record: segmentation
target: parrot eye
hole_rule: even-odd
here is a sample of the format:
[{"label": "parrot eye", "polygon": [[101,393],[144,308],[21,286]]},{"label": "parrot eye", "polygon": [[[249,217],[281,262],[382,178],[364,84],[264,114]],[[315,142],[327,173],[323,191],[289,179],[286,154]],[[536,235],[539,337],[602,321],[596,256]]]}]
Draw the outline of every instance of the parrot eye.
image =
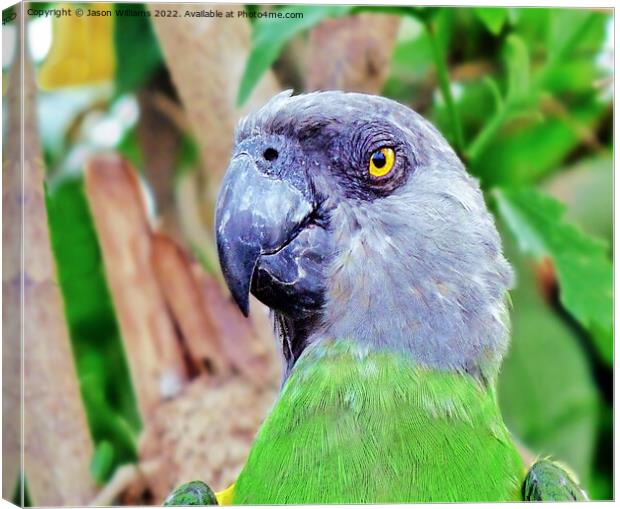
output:
[{"label": "parrot eye", "polygon": [[269,147],[264,151],[263,156],[267,161],[273,161],[277,159],[278,157],[278,151],[273,148]]},{"label": "parrot eye", "polygon": [[382,177],[388,174],[394,166],[395,156],[393,148],[384,147],[372,153],[369,162],[369,173],[375,177]]}]

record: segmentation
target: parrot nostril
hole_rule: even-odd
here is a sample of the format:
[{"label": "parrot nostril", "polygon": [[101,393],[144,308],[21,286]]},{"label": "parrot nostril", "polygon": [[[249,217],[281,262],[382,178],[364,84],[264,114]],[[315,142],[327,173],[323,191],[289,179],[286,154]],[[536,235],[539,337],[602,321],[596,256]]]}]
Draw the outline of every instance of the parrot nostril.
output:
[{"label": "parrot nostril", "polygon": [[267,161],[273,161],[277,159],[278,157],[278,151],[273,148],[269,147],[271,148],[268,148],[264,151],[263,156]]}]

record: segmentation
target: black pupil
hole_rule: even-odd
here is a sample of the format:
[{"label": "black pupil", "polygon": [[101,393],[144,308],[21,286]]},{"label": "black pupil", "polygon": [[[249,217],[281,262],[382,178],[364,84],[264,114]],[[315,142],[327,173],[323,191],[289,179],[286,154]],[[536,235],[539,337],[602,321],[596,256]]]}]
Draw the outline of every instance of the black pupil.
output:
[{"label": "black pupil", "polygon": [[378,168],[382,168],[386,165],[386,160],[385,156],[382,151],[378,151],[373,154],[372,159],[374,166]]},{"label": "black pupil", "polygon": [[278,158],[278,151],[273,148],[270,147],[265,150],[263,154],[264,158],[268,161],[272,161]]}]

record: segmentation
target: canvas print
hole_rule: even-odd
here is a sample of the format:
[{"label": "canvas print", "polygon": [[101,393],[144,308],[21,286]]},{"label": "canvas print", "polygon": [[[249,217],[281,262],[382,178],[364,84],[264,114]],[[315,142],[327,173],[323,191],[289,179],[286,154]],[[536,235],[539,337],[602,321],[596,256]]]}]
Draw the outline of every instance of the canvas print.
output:
[{"label": "canvas print", "polygon": [[608,7],[572,8],[403,6],[23,2],[3,10],[3,213],[3,498],[22,506],[338,504],[613,500],[613,58],[614,12]]}]

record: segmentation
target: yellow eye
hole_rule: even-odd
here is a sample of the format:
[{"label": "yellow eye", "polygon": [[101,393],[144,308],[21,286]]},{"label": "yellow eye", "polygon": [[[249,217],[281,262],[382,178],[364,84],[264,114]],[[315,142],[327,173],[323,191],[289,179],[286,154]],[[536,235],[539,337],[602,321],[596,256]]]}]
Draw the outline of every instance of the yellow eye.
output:
[{"label": "yellow eye", "polygon": [[375,177],[382,177],[388,174],[393,167],[395,158],[394,149],[384,147],[376,151],[371,155],[369,163],[369,173]]}]

